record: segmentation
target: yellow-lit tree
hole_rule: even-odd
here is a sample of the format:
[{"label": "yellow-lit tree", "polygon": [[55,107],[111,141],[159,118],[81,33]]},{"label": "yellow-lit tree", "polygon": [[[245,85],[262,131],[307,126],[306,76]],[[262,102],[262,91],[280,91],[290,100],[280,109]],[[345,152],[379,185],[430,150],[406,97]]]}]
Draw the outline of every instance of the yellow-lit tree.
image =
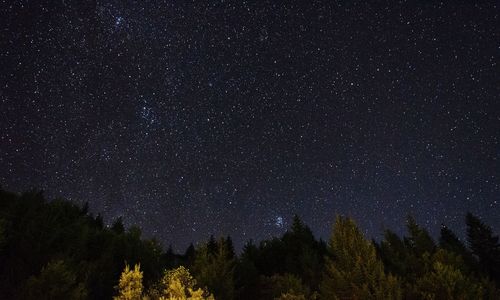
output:
[{"label": "yellow-lit tree", "polygon": [[209,293],[200,288],[195,287],[197,283],[196,281],[185,267],[181,266],[177,268],[166,272],[162,280],[162,284],[164,288],[162,295],[159,299],[162,300],[214,300],[214,297]]},{"label": "yellow-lit tree", "polygon": [[143,273],[140,269],[140,265],[136,264],[132,271],[127,263],[124,270],[121,275],[119,282],[118,289],[119,295],[113,298],[116,300],[140,300],[142,297],[143,286],[142,281],[143,277]]}]

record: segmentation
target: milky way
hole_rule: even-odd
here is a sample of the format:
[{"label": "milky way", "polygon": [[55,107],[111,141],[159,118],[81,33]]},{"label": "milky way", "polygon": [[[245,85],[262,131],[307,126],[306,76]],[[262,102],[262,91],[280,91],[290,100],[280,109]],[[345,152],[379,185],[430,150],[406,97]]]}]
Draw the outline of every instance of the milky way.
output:
[{"label": "milky way", "polygon": [[139,224],[145,233],[179,249],[211,235],[232,235],[238,246],[248,239],[262,239],[285,232],[293,215],[298,213],[317,235],[327,239],[333,217],[338,213],[353,216],[368,235],[377,238],[386,227],[402,233],[407,213],[435,233],[443,222],[463,235],[463,215],[470,210],[498,230],[500,226],[500,166],[499,161],[500,105],[498,9],[494,2],[457,1],[447,4],[430,1],[111,1],[42,1],[6,1],[1,5],[0,184],[7,190],[43,189],[48,197],[64,197],[79,203],[88,201],[93,212],[101,212],[108,221],[123,215],[126,225]]}]

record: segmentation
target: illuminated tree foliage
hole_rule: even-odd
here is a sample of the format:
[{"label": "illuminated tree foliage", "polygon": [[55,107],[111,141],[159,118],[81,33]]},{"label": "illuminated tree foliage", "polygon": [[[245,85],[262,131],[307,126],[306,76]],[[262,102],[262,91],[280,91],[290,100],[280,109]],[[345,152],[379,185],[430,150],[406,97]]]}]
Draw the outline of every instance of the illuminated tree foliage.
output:
[{"label": "illuminated tree foliage", "polygon": [[201,300],[208,299],[206,300],[214,299],[212,295],[206,291],[200,288],[197,288],[197,284],[196,279],[194,279],[186,268],[182,266],[175,269],[167,271],[162,279],[162,283],[164,288],[160,297],[158,298],[161,300]]},{"label": "illuminated tree foliage", "polygon": [[142,298],[143,286],[142,281],[143,277],[143,273],[140,269],[140,265],[136,264],[133,270],[129,268],[128,263],[125,268],[120,277],[118,288],[118,296],[114,297],[115,300],[139,300]]}]

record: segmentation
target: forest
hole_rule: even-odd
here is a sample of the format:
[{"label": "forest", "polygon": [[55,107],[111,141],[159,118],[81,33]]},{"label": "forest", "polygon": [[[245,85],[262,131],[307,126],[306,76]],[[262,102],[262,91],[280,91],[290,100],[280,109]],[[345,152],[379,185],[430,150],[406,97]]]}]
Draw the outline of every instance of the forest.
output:
[{"label": "forest", "polygon": [[88,205],[81,206],[63,199],[46,200],[42,192],[32,191],[19,194],[0,189],[0,299],[231,299],[483,299],[500,299],[500,249],[499,238],[488,225],[470,213],[464,213],[467,239],[464,243],[446,226],[441,226],[440,236],[435,239],[409,215],[407,219],[405,236],[401,236],[387,229],[382,239],[376,242],[365,237],[352,219],[342,216],[335,217],[328,242],[315,237],[309,227],[296,215],[291,226],[282,236],[256,242],[249,241],[237,254],[230,237],[211,237],[205,242],[189,246],[184,253],[175,253],[171,247],[163,249],[159,241],[142,237],[140,228],[132,226],[126,229],[120,217],[107,225],[101,216],[90,214]]}]

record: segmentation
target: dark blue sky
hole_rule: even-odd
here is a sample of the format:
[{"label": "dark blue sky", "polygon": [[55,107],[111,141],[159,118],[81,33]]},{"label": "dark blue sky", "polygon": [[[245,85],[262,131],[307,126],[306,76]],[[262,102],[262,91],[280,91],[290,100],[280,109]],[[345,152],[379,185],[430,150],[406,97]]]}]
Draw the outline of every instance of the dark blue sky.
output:
[{"label": "dark blue sky", "polygon": [[0,69],[0,185],[13,191],[41,188],[51,197],[60,196],[80,202],[88,201],[94,212],[102,212],[107,220],[123,215],[126,224],[139,224],[145,232],[181,249],[191,241],[205,240],[210,235],[231,234],[238,245],[251,238],[258,240],[285,232],[293,214],[299,214],[317,235],[327,239],[335,213],[353,216],[369,236],[378,237],[387,226],[401,233],[407,213],[413,214],[419,222],[435,233],[443,222],[463,236],[465,212],[474,212],[497,231],[500,227],[499,153],[500,111],[498,6],[488,1],[455,1],[448,3],[425,1],[64,1],[18,1],[2,5]]}]

